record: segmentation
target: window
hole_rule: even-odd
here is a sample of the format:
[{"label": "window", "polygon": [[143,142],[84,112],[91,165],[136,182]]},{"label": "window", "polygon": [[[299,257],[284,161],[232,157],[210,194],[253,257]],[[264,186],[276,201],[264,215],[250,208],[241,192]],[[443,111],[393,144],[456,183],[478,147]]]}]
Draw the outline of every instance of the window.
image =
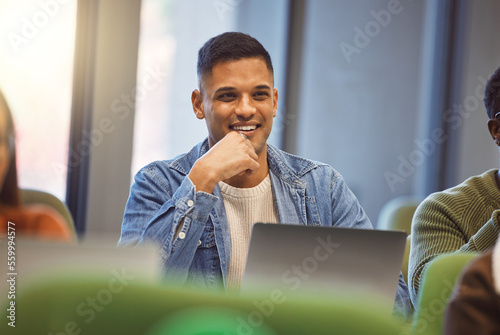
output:
[{"label": "window", "polygon": [[76,24],[76,1],[47,0],[43,1],[29,0],[20,1],[14,0],[1,0],[0,5],[0,87],[6,96],[13,114],[16,128],[16,144],[18,163],[19,184],[21,188],[33,188],[47,191],[62,199],[65,197],[72,87],[74,44]]}]

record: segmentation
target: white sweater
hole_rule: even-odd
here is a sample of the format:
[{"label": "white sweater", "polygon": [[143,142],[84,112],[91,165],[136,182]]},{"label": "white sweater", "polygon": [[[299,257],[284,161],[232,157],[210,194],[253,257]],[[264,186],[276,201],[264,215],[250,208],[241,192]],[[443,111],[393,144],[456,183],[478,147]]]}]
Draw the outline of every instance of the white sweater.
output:
[{"label": "white sweater", "polygon": [[227,279],[227,288],[228,292],[238,293],[239,291],[245,268],[252,226],[255,222],[278,223],[278,218],[273,199],[270,177],[268,176],[257,186],[250,188],[239,188],[233,187],[223,182],[219,182],[229,226],[231,245],[230,261]]}]

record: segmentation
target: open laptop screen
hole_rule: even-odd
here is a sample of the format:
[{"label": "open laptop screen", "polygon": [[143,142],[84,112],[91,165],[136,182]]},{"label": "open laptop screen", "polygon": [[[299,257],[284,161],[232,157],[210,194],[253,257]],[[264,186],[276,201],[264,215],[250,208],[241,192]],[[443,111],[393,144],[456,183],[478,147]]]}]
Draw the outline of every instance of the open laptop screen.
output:
[{"label": "open laptop screen", "polygon": [[341,295],[365,297],[369,295],[377,296],[388,301],[392,307],[395,299],[406,240],[406,233],[398,231],[372,230],[286,224],[274,224],[256,223],[253,228],[250,243],[246,267],[241,289],[242,293],[254,290],[270,290],[279,289],[285,293],[302,292],[324,296],[328,295],[337,296]]}]

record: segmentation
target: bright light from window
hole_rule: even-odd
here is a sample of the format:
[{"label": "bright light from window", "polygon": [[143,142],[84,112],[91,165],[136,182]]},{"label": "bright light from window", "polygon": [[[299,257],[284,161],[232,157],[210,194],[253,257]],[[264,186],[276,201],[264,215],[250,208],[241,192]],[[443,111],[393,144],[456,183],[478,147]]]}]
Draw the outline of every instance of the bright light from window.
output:
[{"label": "bright light from window", "polygon": [[60,0],[0,0],[0,87],[6,96],[13,114],[16,128],[19,183],[21,188],[33,188],[47,191],[64,200],[65,195],[70,119],[76,20],[76,1]]}]

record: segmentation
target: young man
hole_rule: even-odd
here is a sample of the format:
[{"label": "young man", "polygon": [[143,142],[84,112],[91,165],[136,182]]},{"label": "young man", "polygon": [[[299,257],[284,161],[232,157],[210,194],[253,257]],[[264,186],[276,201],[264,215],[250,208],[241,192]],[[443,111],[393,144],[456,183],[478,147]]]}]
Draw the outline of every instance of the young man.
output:
[{"label": "young man", "polygon": [[[492,169],[480,175],[471,177],[455,187],[429,195],[418,207],[413,218],[411,238],[412,239],[409,263],[408,279],[412,302],[415,307],[418,303],[418,296],[421,274],[428,262],[438,255],[451,252],[476,251],[484,252],[494,246],[500,231],[500,179],[498,169]],[[486,86],[484,100],[489,120],[487,125],[491,137],[500,150],[500,67],[490,78]]]},{"label": "young man", "polygon": [[[243,33],[224,33],[209,40],[199,51],[198,64],[199,90],[194,90],[191,97],[193,109],[197,118],[206,120],[209,138],[198,144],[188,153],[170,160],[152,163],[137,173],[125,211],[120,245],[134,245],[146,242],[154,242],[160,246],[166,272],[174,275],[181,284],[237,291],[243,275],[252,224],[256,222],[289,223],[372,229],[372,225],[355,197],[339,174],[330,166],[291,155],[267,144],[277,110],[278,92],[274,85],[272,62],[268,53],[257,40]],[[401,276],[396,301],[396,309],[407,318],[411,310],[408,290]]]}]

